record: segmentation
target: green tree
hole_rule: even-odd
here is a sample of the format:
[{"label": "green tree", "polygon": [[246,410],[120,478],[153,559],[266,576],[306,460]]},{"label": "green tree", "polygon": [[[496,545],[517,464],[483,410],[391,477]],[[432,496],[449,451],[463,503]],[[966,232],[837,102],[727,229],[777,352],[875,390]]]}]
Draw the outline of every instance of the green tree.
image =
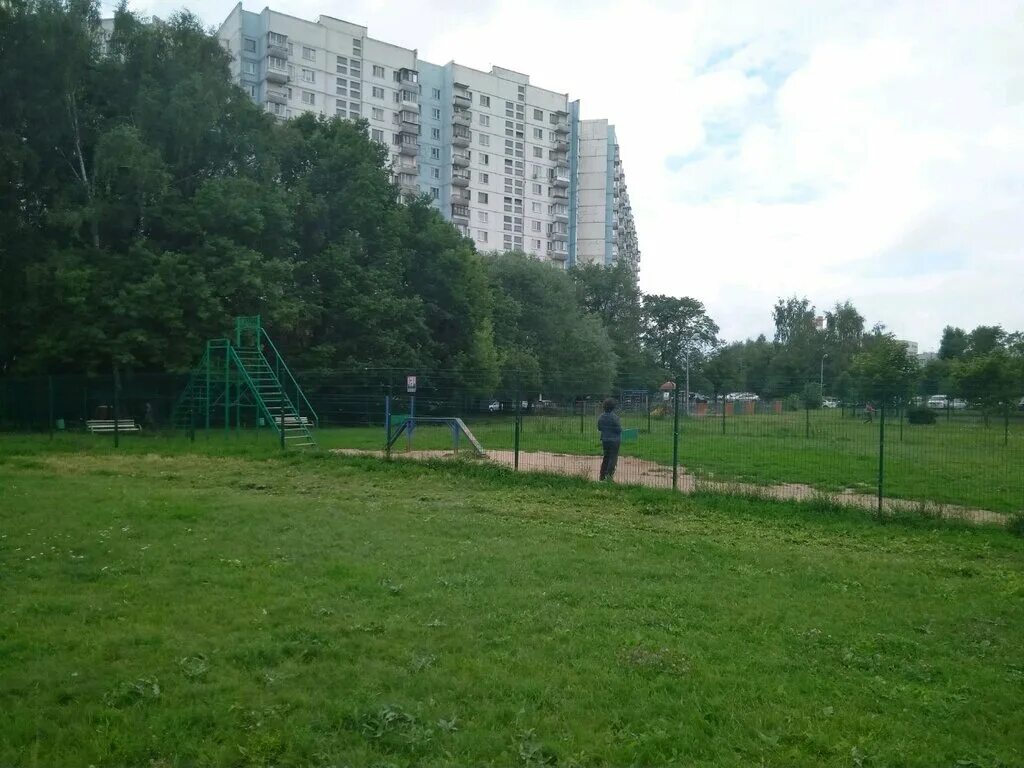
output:
[{"label": "green tree", "polygon": [[1019,380],[1014,361],[1004,349],[996,348],[988,352],[957,361],[952,366],[951,375],[953,393],[966,399],[972,404],[982,408],[987,425],[990,415],[1003,412],[1011,406],[1019,392]]},{"label": "green tree", "polygon": [[966,331],[960,328],[951,326],[946,326],[943,331],[938,352],[938,357],[943,360],[956,359],[966,355],[970,344],[970,340]]},{"label": "green tree", "polygon": [[691,371],[699,369],[708,353],[718,345],[718,326],[708,315],[703,304],[698,300],[687,297],[680,298],[663,295],[646,295],[643,300],[643,316],[642,341],[665,371],[678,373],[685,369],[688,359]]},{"label": "green tree", "polygon": [[856,382],[859,393],[868,400],[883,406],[897,406],[906,402],[913,391],[919,376],[919,368],[916,358],[907,355],[906,346],[891,334],[875,334],[872,344],[867,349],[855,355],[851,372]]}]

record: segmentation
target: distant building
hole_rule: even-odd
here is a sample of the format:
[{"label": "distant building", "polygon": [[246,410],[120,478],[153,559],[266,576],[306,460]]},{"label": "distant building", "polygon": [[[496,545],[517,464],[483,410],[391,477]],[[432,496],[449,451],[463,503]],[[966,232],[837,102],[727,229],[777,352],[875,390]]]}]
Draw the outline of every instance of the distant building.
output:
[{"label": "distant building", "polygon": [[814,319],[814,325],[817,331],[822,331],[825,329],[825,316],[816,316]]},{"label": "distant building", "polygon": [[905,346],[907,351],[908,356],[918,357],[918,343],[915,341],[911,341],[907,340],[897,339],[897,341]]},{"label": "distant building", "polygon": [[931,361],[938,359],[938,354],[935,352],[922,352],[917,354],[917,359],[919,363],[923,365]]}]

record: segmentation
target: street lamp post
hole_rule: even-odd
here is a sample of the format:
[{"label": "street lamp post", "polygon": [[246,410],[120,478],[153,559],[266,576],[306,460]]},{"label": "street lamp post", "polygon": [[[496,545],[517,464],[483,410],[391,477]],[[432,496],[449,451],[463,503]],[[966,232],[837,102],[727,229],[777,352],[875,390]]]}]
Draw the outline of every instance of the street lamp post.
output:
[{"label": "street lamp post", "polygon": [[828,355],[826,352],[821,359],[821,363],[819,381],[819,397],[822,398],[823,396],[823,372],[824,362]]}]

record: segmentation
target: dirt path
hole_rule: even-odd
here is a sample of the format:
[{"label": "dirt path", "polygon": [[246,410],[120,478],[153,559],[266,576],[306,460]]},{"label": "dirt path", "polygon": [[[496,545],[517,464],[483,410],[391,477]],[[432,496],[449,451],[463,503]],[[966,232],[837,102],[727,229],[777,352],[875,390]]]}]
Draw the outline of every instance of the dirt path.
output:
[{"label": "dirt path", "polygon": [[[873,511],[877,509],[877,496],[847,491],[828,493],[804,484],[790,483],[767,486],[748,483],[701,480],[689,473],[681,465],[678,481],[679,490],[683,493],[702,491],[754,496],[783,500],[809,501],[823,498],[838,504]],[[519,452],[519,469],[523,471],[543,472],[597,480],[601,460],[600,456],[538,452]],[[883,510],[890,512],[903,511],[917,511],[925,515],[968,520],[973,522],[1006,525],[1007,514],[933,502],[886,498],[883,502]],[[617,483],[670,489],[672,485],[672,467],[632,457],[620,456],[616,472]],[[451,450],[421,450],[409,452],[395,452],[392,457],[420,460],[457,458]],[[511,468],[515,463],[514,451],[489,450],[486,459]],[[334,449],[337,454],[384,456],[383,452],[352,449]],[[472,457],[472,452],[462,452],[461,457]]]}]

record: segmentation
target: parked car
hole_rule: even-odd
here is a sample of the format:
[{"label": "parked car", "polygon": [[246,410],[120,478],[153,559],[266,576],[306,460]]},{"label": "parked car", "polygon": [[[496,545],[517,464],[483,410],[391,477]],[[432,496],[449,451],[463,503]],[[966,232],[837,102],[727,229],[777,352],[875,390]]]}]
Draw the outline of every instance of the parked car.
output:
[{"label": "parked car", "polygon": [[757,401],[761,400],[757,394],[745,392],[735,392],[726,395],[726,401],[729,402]]},{"label": "parked car", "polygon": [[1022,397],[1018,403],[1018,410],[1024,411],[1024,397]]},{"label": "parked car", "polygon": [[709,402],[709,398],[706,396],[698,392],[691,392],[689,397],[692,402],[699,403],[705,403]]},{"label": "parked car", "polygon": [[826,397],[822,399],[822,408],[827,408],[832,409],[839,408],[841,404],[839,400],[835,398],[830,397]]},{"label": "parked car", "polygon": [[501,411],[501,403],[497,400],[493,400],[488,404],[487,408],[489,412],[494,413]]},{"label": "parked car", "polygon": [[951,400],[950,407],[954,410],[964,410],[968,408],[968,404],[966,400],[959,398],[955,398]]},{"label": "parked car", "polygon": [[928,398],[927,405],[930,408],[943,409],[947,408],[948,403],[948,399],[945,395],[937,394]]}]

